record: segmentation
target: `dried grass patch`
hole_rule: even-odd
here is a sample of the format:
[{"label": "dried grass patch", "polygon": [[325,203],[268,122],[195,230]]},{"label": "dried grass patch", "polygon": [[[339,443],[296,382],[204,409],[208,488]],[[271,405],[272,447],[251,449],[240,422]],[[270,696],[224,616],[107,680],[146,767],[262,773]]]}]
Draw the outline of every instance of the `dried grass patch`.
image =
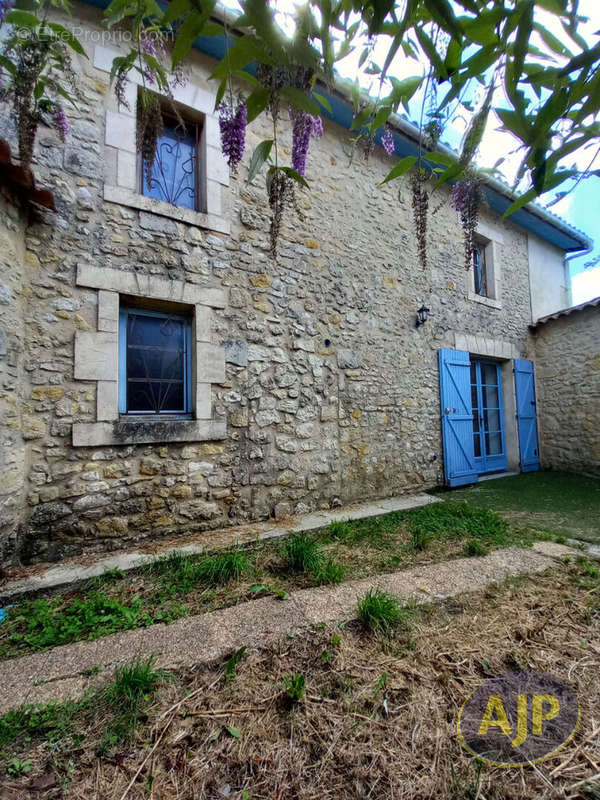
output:
[{"label": "dried grass patch", "polygon": [[[582,566],[572,564],[539,576],[517,580],[421,609],[410,632],[385,641],[365,634],[357,624],[314,629],[302,637],[284,639],[247,654],[235,665],[236,678],[225,681],[223,666],[188,671],[164,686],[133,743],[102,759],[94,753],[107,721],[100,708],[87,729],[75,730],[75,747],[71,735],[53,748],[44,743],[22,747],[12,755],[33,761],[33,776],[4,782],[0,797],[28,797],[25,787],[50,774],[58,775],[55,788],[35,796],[59,797],[63,779],[65,798],[116,798],[165,800],[178,799],[317,800],[352,798],[464,800],[523,800],[533,798],[595,798],[584,787],[600,770],[600,601],[598,584],[587,580]],[[479,765],[463,751],[456,737],[456,715],[466,696],[487,678],[519,667],[549,672],[570,683],[578,693],[582,709],[582,725],[573,742],[556,757],[533,768],[500,769]],[[306,697],[290,711],[284,700],[284,680],[294,673],[306,676]]]}]

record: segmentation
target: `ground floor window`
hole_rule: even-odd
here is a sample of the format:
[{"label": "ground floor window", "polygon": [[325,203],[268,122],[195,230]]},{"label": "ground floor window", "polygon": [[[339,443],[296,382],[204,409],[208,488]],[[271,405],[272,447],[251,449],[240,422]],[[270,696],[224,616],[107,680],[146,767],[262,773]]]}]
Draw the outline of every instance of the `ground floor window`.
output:
[{"label": "ground floor window", "polygon": [[191,317],[157,311],[124,307],[120,309],[119,322],[119,414],[172,415],[191,415],[192,404],[191,357]]}]

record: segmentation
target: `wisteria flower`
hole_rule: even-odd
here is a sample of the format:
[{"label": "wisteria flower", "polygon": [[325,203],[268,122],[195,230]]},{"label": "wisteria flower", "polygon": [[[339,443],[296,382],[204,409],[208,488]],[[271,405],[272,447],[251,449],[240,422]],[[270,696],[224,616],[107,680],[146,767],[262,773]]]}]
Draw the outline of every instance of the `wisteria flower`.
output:
[{"label": "wisteria flower", "polygon": [[290,113],[292,120],[292,167],[298,174],[304,177],[306,170],[306,161],[311,137],[316,138],[320,138],[323,134],[323,125],[321,117],[317,116],[313,116],[304,112],[290,109]]},{"label": "wisteria flower", "polygon": [[382,136],[381,142],[382,146],[388,155],[393,155],[395,152],[395,145],[393,133],[389,127],[386,127]]},{"label": "wisteria flower", "polygon": [[15,0],[0,0],[1,3],[0,8],[0,26],[4,21],[6,16],[13,8],[15,4]]},{"label": "wisteria flower", "polygon": [[52,119],[53,123],[59,134],[62,141],[64,142],[67,134],[70,130],[70,126],[63,107],[60,103],[55,103]]},{"label": "wisteria flower", "polygon": [[221,138],[221,148],[223,153],[227,158],[230,168],[234,170],[241,161],[244,153],[247,121],[247,108],[245,103],[240,102],[234,114],[233,108],[223,102],[219,107],[219,122]]}]

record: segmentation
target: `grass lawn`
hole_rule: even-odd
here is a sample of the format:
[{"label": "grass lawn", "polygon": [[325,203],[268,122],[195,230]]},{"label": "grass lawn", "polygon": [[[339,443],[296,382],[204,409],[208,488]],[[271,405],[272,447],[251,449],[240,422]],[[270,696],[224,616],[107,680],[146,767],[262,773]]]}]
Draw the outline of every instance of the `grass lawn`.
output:
[{"label": "grass lawn", "polygon": [[526,546],[541,538],[551,538],[549,534],[509,524],[494,512],[464,503],[449,502],[347,523],[334,523],[317,533],[204,556],[174,556],[162,559],[143,569],[126,573],[113,571],[82,586],[63,590],[55,594],[21,601],[9,610],[6,621],[0,625],[0,658],[6,659],[83,639],[95,639],[118,631],[142,627],[237,604],[269,593],[283,598],[291,590],[397,571],[411,566],[459,557],[484,555],[489,549],[511,545]]},{"label": "grass lawn", "polygon": [[[238,651],[224,664],[166,675],[156,671],[151,663],[134,663],[118,671],[108,687],[77,701],[15,711],[0,718],[0,797],[124,798],[128,800],[186,798],[246,800],[328,800],[374,798],[381,800],[548,800],[559,797],[574,800],[597,800],[600,796],[598,714],[600,699],[600,578],[597,568],[581,557],[537,576],[510,580],[441,604],[393,611],[381,596],[362,597],[362,620],[342,626],[316,626],[301,637],[284,637],[259,649]],[[463,701],[489,676],[526,668],[551,673],[574,687],[581,705],[581,724],[574,740],[555,757],[532,768],[503,769],[480,764],[465,753],[456,736],[456,718]],[[367,624],[386,618],[387,626]]]},{"label": "grass lawn", "polygon": [[473,487],[455,490],[442,496],[451,500],[466,501],[472,506],[491,509],[501,513],[510,521],[532,527],[537,527],[600,545],[600,480],[569,474],[547,471],[541,471],[481,482]]}]

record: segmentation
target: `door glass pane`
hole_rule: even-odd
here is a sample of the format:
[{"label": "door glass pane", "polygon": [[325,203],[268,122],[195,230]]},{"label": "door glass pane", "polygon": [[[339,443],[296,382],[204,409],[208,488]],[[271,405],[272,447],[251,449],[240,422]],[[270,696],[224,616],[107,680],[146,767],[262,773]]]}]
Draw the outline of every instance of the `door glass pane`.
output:
[{"label": "door glass pane", "polygon": [[485,409],[484,412],[484,425],[486,430],[492,431],[496,431],[500,430],[500,410],[493,410]]},{"label": "door glass pane", "polygon": [[502,453],[502,443],[501,434],[498,430],[498,432],[488,433],[486,431],[485,438],[485,442],[486,450],[488,455],[498,455]]},{"label": "door glass pane", "polygon": [[479,416],[477,412],[473,414],[473,432],[478,433],[480,429],[479,422]]},{"label": "door glass pane", "polygon": [[497,387],[483,386],[483,402],[484,408],[499,408],[499,393]]},{"label": "door glass pane", "polygon": [[478,402],[477,387],[472,385],[471,389],[471,393],[472,409],[476,410],[477,408],[478,410]]},{"label": "door glass pane", "polygon": [[474,437],[474,454],[476,458],[482,457],[481,456],[481,441],[480,434],[475,434]]},{"label": "door glass pane", "polygon": [[495,364],[483,363],[482,366],[482,383],[490,385],[497,385],[498,381],[497,374],[497,368]]},{"label": "door glass pane", "polygon": [[475,362],[471,362],[470,371],[471,380],[471,384],[476,384],[477,381],[476,366]]}]

